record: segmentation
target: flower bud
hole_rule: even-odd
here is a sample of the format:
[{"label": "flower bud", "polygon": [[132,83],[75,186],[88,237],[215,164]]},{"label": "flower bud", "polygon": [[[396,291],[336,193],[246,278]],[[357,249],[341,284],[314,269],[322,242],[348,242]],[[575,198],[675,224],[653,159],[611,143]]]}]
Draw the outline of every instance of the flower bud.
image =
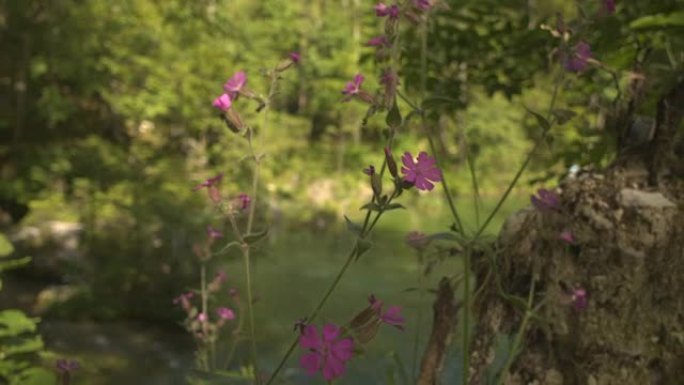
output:
[{"label": "flower bud", "polygon": [[398,178],[398,172],[397,165],[392,155],[391,150],[389,147],[385,147],[384,150],[387,166],[390,173],[394,178]]}]

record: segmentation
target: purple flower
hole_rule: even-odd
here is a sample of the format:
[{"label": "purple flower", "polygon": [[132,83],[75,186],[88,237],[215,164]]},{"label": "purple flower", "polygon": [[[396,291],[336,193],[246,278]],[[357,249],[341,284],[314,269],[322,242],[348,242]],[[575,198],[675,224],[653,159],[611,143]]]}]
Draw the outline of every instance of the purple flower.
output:
[{"label": "purple flower", "polygon": [[197,320],[202,323],[207,322],[208,318],[207,314],[204,312],[200,312],[197,317]]},{"label": "purple flower", "polygon": [[225,320],[231,320],[235,319],[235,313],[230,308],[224,307],[219,307],[216,311],[217,314],[220,319]]},{"label": "purple flower", "polygon": [[210,188],[215,186],[221,181],[223,177],[223,173],[219,173],[219,174],[211,178],[210,178],[194,187],[193,190],[194,191],[198,190],[205,187]]},{"label": "purple flower", "polygon": [[300,54],[297,52],[290,52],[288,56],[293,63],[297,64],[300,62],[301,58]]},{"label": "purple flower", "polygon": [[388,6],[383,3],[377,3],[374,8],[376,13],[376,16],[381,17],[389,16],[392,19],[398,19],[400,12],[399,7],[396,5]]},{"label": "purple flower", "polygon": [[602,2],[603,8],[607,14],[611,15],[615,13],[615,9],[616,5],[615,4],[615,0],[603,0]]},{"label": "purple flower", "polygon": [[308,375],[313,375],[321,369],[325,381],[330,381],[343,375],[346,370],[346,362],[350,360],[353,356],[354,343],[352,338],[340,338],[340,328],[333,324],[326,324],[323,328],[321,336],[319,336],[316,326],[312,325],[307,325],[304,329],[299,340],[300,346],[309,351],[300,358],[300,366],[305,369]]},{"label": "purple flower", "polygon": [[376,47],[386,46],[390,44],[386,36],[382,35],[371,38],[366,44],[367,46]]},{"label": "purple flower", "polygon": [[234,99],[238,94],[244,87],[247,81],[247,77],[245,71],[238,71],[229,79],[227,81],[224,85],[224,90]]},{"label": "purple flower", "polygon": [[577,73],[582,72],[587,69],[588,63],[592,56],[591,48],[589,44],[583,41],[579,41],[575,46],[570,54],[566,56],[564,62],[564,66],[567,71]]},{"label": "purple flower", "polygon": [[348,82],[342,92],[344,94],[348,96],[352,96],[358,94],[364,80],[365,79],[363,75],[360,74],[356,74],[352,82]]},{"label": "purple flower", "polygon": [[538,210],[543,211],[548,211],[558,209],[560,205],[560,198],[557,193],[551,190],[543,189],[539,189],[536,196],[534,195],[531,196],[531,202]]},{"label": "purple flower", "polygon": [[380,316],[380,320],[384,323],[395,327],[398,329],[403,331],[403,325],[405,321],[404,317],[400,313],[402,308],[398,306],[390,306],[385,313]]},{"label": "purple flower", "polygon": [[429,242],[429,240],[425,234],[421,232],[417,231],[410,231],[406,236],[405,240],[408,245],[413,248],[417,250],[422,250]]},{"label": "purple flower", "polygon": [[426,11],[433,7],[433,5],[430,0],[414,0],[413,3],[415,7],[423,11]]},{"label": "purple flower", "polygon": [[579,311],[586,309],[587,305],[587,294],[585,289],[581,288],[577,288],[572,291],[571,296],[572,303],[575,309]]},{"label": "purple flower", "polygon": [[241,210],[245,210],[249,207],[251,202],[251,198],[248,194],[244,193],[241,193],[237,196],[237,200],[238,206]]},{"label": "purple flower", "polygon": [[404,317],[400,314],[401,310],[401,306],[389,306],[387,310],[383,314],[382,312],[384,304],[382,301],[377,299],[375,295],[371,294],[368,299],[372,310],[373,310],[378,314],[380,321],[384,323],[395,327],[398,329],[403,331],[403,325],[405,321]]},{"label": "purple flower", "polygon": [[60,374],[69,373],[73,372],[79,369],[80,369],[80,365],[78,361],[74,360],[61,359],[57,359],[55,363],[55,366],[57,370]]},{"label": "purple flower", "polygon": [[222,111],[226,111],[230,109],[232,105],[232,101],[230,96],[229,95],[225,93],[213,100],[213,106]]},{"label": "purple flower", "polygon": [[575,243],[575,239],[573,233],[569,230],[563,230],[559,235],[559,239],[560,239],[571,245]]},{"label": "purple flower", "polygon": [[174,298],[173,302],[174,304],[178,304],[184,301],[187,301],[193,298],[194,297],[194,293],[192,292],[188,292],[183,294],[182,294],[175,298]]},{"label": "purple flower", "polygon": [[369,165],[369,167],[364,169],[363,168],[363,173],[370,176],[374,175],[376,171],[374,166],[373,165]]},{"label": "purple flower", "polygon": [[207,234],[209,237],[209,238],[213,240],[218,239],[223,237],[223,235],[221,231],[215,229],[210,225],[208,225],[207,228]]},{"label": "purple flower", "polygon": [[226,273],[222,270],[220,270],[216,275],[214,279],[218,284],[223,284],[227,279],[228,278]]},{"label": "purple flower", "polygon": [[238,300],[239,298],[239,293],[237,288],[230,288],[228,291],[228,295],[235,300]]},{"label": "purple flower", "polygon": [[402,160],[404,167],[401,168],[402,173],[405,174],[405,180],[414,184],[417,189],[431,191],[435,185],[431,182],[440,182],[442,178],[440,170],[436,166],[436,160],[425,152],[420,152],[415,163],[411,152],[405,152],[402,158]]}]

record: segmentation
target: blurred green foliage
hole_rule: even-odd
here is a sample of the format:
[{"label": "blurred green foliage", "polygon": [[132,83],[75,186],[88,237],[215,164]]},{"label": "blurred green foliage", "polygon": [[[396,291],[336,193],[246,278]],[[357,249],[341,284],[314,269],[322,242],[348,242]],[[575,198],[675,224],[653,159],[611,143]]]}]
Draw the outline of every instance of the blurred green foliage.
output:
[{"label": "blurred green foliage", "polygon": [[[43,342],[41,337],[37,332],[38,319],[29,317],[22,311],[15,309],[1,309],[0,314],[0,381],[9,385],[30,384],[43,384],[48,385],[54,383],[54,375],[41,367],[37,366],[37,354],[43,350]],[[14,269],[24,266],[30,262],[30,258],[10,258],[14,250],[4,234],[0,233],[0,274],[10,269]],[[0,291],[2,288],[2,276],[0,275]]]},{"label": "blurred green foliage", "polygon": [[[191,248],[212,218],[204,194],[191,192],[192,185],[219,172],[226,172],[223,189],[227,195],[248,190],[244,143],[228,133],[210,105],[225,80],[239,69],[248,71],[250,88],[263,93],[267,85],[259,71],[275,65],[291,51],[302,53],[302,62],[283,76],[268,123],[251,108],[237,102],[235,107],[257,131],[257,150],[266,154],[263,169],[259,220],[279,224],[289,218],[301,224],[341,222],[342,213],[354,213],[370,193],[360,169],[382,162],[384,119],[378,116],[361,126],[364,109],[359,103],[340,103],[342,86],[358,71],[367,75],[366,88],[378,86],[372,48],[363,45],[382,30],[369,1],[213,0],[125,0],[113,2],[101,0],[1,0],[0,9],[0,119],[0,200],[3,208],[27,226],[54,219],[83,222],[85,261],[77,267],[84,294],[63,311],[85,310],[104,319],[124,315],[142,317],[170,314],[170,300],[195,274]],[[467,198],[471,185],[465,159],[472,158],[483,195],[491,197],[503,189],[540,132],[533,117],[525,113],[524,105],[539,112],[548,106],[553,81],[562,71],[558,63],[560,41],[539,25],[555,26],[560,12],[573,32],[567,44],[588,40],[599,63],[583,74],[567,74],[557,105],[578,115],[556,131],[535,160],[527,181],[557,178],[571,165],[604,164],[612,158],[615,134],[603,125],[607,115],[629,98],[628,86],[635,73],[643,74],[649,84],[640,110],[652,114],[657,96],[683,72],[682,1],[619,2],[616,15],[601,14],[601,1],[453,0],[446,9],[435,10],[428,32],[427,76],[432,124],[440,127],[439,148],[449,167],[444,170],[457,197]],[[421,43],[414,27],[402,37],[406,51],[401,66],[402,86],[409,98],[417,100],[421,65],[417,51]],[[414,125],[398,137],[395,153],[428,149],[423,128]],[[442,205],[413,193],[405,205],[429,212],[440,212]]]}]

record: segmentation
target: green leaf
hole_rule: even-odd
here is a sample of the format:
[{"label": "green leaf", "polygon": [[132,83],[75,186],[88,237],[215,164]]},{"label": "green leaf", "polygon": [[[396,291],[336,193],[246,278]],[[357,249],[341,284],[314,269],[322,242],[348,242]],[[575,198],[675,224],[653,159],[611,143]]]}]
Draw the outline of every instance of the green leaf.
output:
[{"label": "green leaf", "polygon": [[644,16],[633,21],[629,25],[629,27],[634,30],[655,29],[684,28],[684,12],[676,12],[668,14],[660,14]]},{"label": "green leaf", "polygon": [[23,371],[17,376],[19,381],[15,384],[30,385],[54,385],[56,382],[56,378],[54,372],[38,367],[30,367]]},{"label": "green leaf", "polygon": [[402,119],[401,114],[395,99],[391,109],[389,111],[386,117],[386,122],[389,127],[396,128],[400,127],[402,123]]},{"label": "green leaf", "polygon": [[405,209],[405,207],[401,204],[397,203],[393,203],[384,207],[383,211],[388,211],[398,209]]},{"label": "green leaf", "polygon": [[360,209],[361,210],[367,210],[376,211],[380,211],[381,207],[375,203],[373,202],[363,205]]},{"label": "green leaf", "polygon": [[4,271],[18,268],[30,263],[31,259],[31,257],[23,257],[25,258],[14,259],[2,261],[0,263],[0,272]]},{"label": "green leaf", "polygon": [[39,319],[35,318],[30,318],[22,311],[14,309],[0,311],[0,337],[17,336],[24,333],[34,333],[36,330],[36,325]]},{"label": "green leaf", "polygon": [[243,239],[245,243],[250,244],[250,245],[255,243],[267,236],[269,232],[268,228],[258,232],[254,233],[250,233],[244,236]]},{"label": "green leaf", "polygon": [[556,109],[552,111],[553,116],[555,117],[556,121],[559,125],[563,125],[564,124],[576,116],[575,112],[571,110],[560,109]]},{"label": "green leaf", "polygon": [[5,257],[13,253],[14,252],[14,248],[13,246],[6,237],[2,234],[0,234],[0,258]]},{"label": "green leaf", "polygon": [[347,229],[351,232],[356,235],[361,235],[362,230],[362,226],[352,221],[345,215],[344,218],[346,223]]},{"label": "green leaf", "polygon": [[435,109],[441,107],[447,108],[450,107],[461,107],[463,103],[456,99],[448,97],[442,96],[432,96],[434,97],[429,97],[424,100],[421,106],[422,109],[425,110]]},{"label": "green leaf", "polygon": [[526,111],[535,117],[539,126],[540,126],[545,130],[543,131],[548,131],[551,127],[551,125],[547,119],[538,113],[535,112],[531,110],[525,106]]}]

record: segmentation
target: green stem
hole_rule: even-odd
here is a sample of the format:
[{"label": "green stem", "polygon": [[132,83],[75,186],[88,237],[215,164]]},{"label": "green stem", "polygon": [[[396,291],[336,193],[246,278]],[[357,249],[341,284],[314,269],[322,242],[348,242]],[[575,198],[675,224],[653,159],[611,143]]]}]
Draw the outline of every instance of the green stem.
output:
[{"label": "green stem", "polygon": [[[249,321],[249,330],[251,355],[255,376],[255,385],[261,385],[261,380],[258,363],[258,356],[256,342],[256,330],[254,316],[251,271],[250,245],[243,243],[242,250],[245,273],[245,282],[247,299],[246,304]],[[248,146],[254,162],[254,168],[252,178],[252,184],[251,199],[245,234],[250,234],[253,226],[257,201],[259,177],[260,173],[260,159],[256,154],[253,147],[252,138],[253,132],[249,129],[247,136]],[[268,120],[267,108],[264,114],[263,130],[266,131]]]},{"label": "green stem", "polygon": [[415,382],[416,378],[416,373],[418,357],[418,352],[420,336],[420,332],[422,328],[422,311],[423,309],[421,305],[424,295],[424,283],[423,272],[424,268],[422,251],[419,251],[419,258],[418,271],[419,275],[418,279],[419,291],[419,304],[417,312],[416,330],[415,330],[413,351],[412,368],[411,377]]},{"label": "green stem", "polygon": [[[550,129],[544,131],[542,135],[535,143],[532,149],[528,154],[525,160],[508,186],[505,192],[498,202],[493,211],[489,215],[485,221],[480,227],[473,238],[473,243],[479,238],[498,212],[510,194],[529,164],[537,150],[544,141]],[[547,113],[547,119],[550,119],[556,102],[560,87],[563,81],[563,71],[559,79],[555,84],[552,96]]]},{"label": "green stem", "polygon": [[251,288],[252,286],[251,281],[250,250],[248,245],[242,248],[243,252],[243,258],[245,270],[247,294],[247,309],[249,320],[249,325],[251,345],[251,352],[255,375],[255,384],[260,385],[261,381],[259,374],[257,362],[257,355],[255,326],[253,310],[253,296]]},{"label": "green stem", "polygon": [[[236,337],[234,342],[231,345],[228,351],[225,362],[223,366],[224,370],[228,370],[234,356],[237,346],[240,337]],[[244,324],[244,309],[242,305],[241,300],[238,305],[239,313],[239,317],[238,324],[235,330],[238,331],[234,335],[238,336],[242,333],[242,329]]]},{"label": "green stem", "polygon": [[[200,283],[202,313],[206,316],[208,315],[207,310],[207,303],[206,272],[206,266],[204,262],[202,262],[201,267],[201,281]],[[203,345],[204,355],[204,369],[208,371],[210,370],[209,362],[209,357],[206,356],[207,352],[206,339]],[[202,322],[202,331],[205,339],[207,338],[207,321]]]},{"label": "green stem", "polygon": [[534,298],[535,286],[535,282],[533,279],[528,296],[527,307],[521,326],[515,338],[508,355],[507,360],[498,378],[497,385],[503,385],[507,374],[517,354],[527,327],[528,322],[534,313],[532,306],[532,302]]},{"label": "green stem", "polygon": [[[462,331],[463,337],[463,344],[462,348],[463,354],[463,362],[462,385],[467,384],[469,368],[469,329],[470,307],[470,250],[466,249],[464,256],[464,310],[465,308]],[[420,100],[424,100],[427,84],[427,20],[421,24],[421,55],[420,59],[421,63],[420,94]],[[450,193],[447,181],[443,174],[442,181],[442,187],[456,225],[460,233],[464,236],[464,229]],[[431,150],[439,168],[444,171],[443,167],[440,163],[435,144],[430,132],[428,130],[427,135]],[[424,129],[427,129],[425,114],[421,109],[421,119]]]}]

